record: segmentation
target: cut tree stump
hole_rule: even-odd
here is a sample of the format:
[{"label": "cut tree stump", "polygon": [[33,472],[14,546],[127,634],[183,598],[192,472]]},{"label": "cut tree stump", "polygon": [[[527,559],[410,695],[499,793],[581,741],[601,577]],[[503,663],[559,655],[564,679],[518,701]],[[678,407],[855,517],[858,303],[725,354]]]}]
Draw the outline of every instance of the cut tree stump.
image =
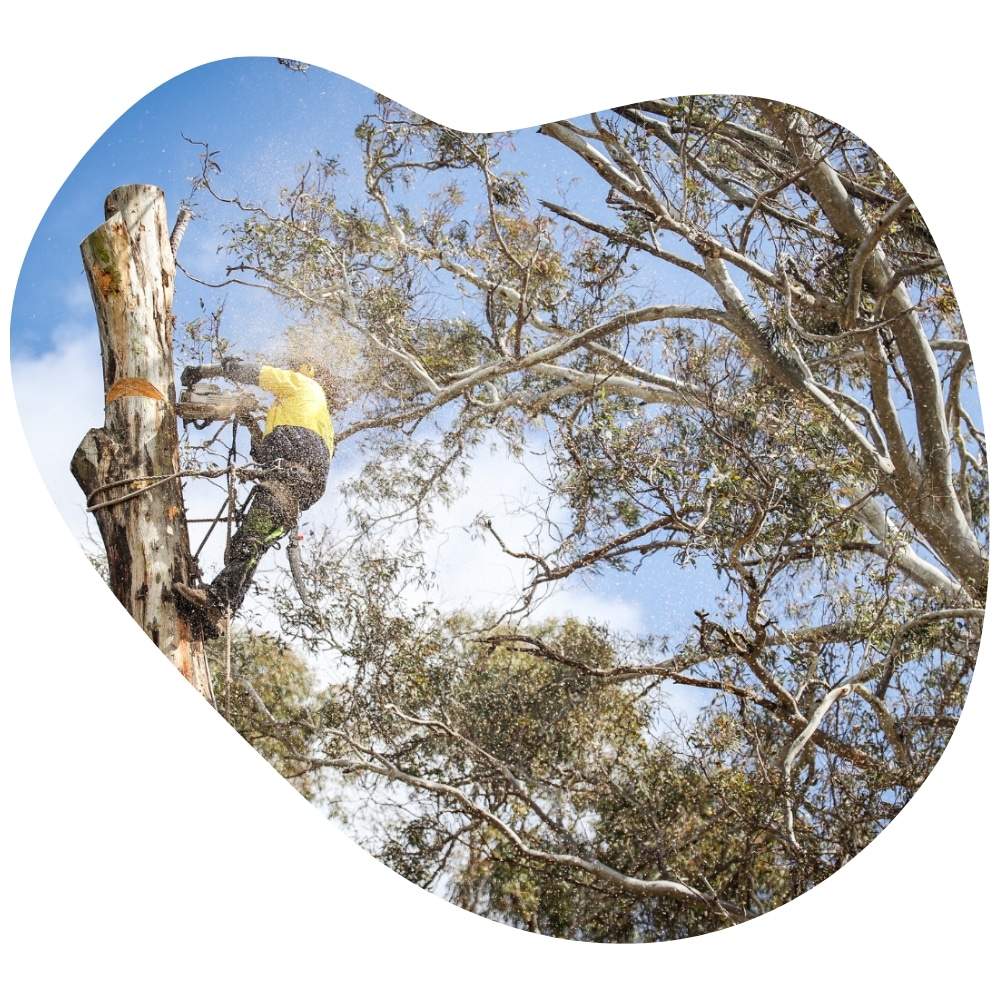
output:
[{"label": "cut tree stump", "polygon": [[172,350],[175,259],[170,239],[163,192],[154,186],[128,185],[113,190],[104,203],[106,222],[83,241],[81,251],[98,321],[103,367],[105,398],[105,427],[89,430],[72,458],[71,470],[87,497],[88,509],[94,513],[106,550],[112,591],[153,642],[203,695],[214,704],[201,626],[181,616],[172,588],[175,581],[189,583],[193,569],[180,473]]}]

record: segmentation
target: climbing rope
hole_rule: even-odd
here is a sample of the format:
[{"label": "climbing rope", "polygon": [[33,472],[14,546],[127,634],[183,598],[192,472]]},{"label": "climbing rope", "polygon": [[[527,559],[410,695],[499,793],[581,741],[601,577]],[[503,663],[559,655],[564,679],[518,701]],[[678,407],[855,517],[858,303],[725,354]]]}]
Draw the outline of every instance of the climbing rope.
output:
[{"label": "climbing rope", "polygon": [[[214,470],[183,470],[179,472],[155,477],[135,476],[107,483],[98,487],[88,495],[86,511],[90,513],[113,506],[135,498],[167,482],[180,478],[217,478],[230,472],[228,467]],[[92,502],[97,495],[109,489],[136,483],[144,483],[144,485],[119,497],[96,504]],[[258,478],[262,473],[251,464],[237,468],[237,474],[244,479]]]},{"label": "climbing rope", "polygon": [[234,515],[236,507],[236,469],[238,423],[234,421],[232,439],[229,450],[227,469],[227,493],[228,509],[226,543],[226,551],[228,552],[232,540]]},{"label": "climbing rope", "polygon": [[229,493],[214,518],[209,519],[210,526],[194,554],[193,558],[196,562],[198,558],[216,525],[220,522],[230,503]]},{"label": "climbing rope", "polygon": [[227,605],[225,613],[225,636],[224,657],[225,677],[224,700],[224,712],[227,722],[232,723],[231,700],[232,676],[232,649],[231,626],[231,608]]},{"label": "climbing rope", "polygon": [[[228,554],[233,536],[233,524],[235,519],[237,503],[236,492],[237,468],[236,464],[238,423],[233,421],[233,434],[228,456],[227,499],[226,550]],[[232,676],[232,607],[227,604],[225,611],[225,649],[224,653],[225,667],[225,715],[227,722],[232,723],[231,702]],[[210,527],[209,532],[214,528],[214,524]]]},{"label": "climbing rope", "polygon": [[[213,479],[226,475],[226,498],[214,517],[209,519],[209,526],[192,557],[193,575],[199,579],[198,558],[215,528],[222,520],[226,520],[226,551],[228,552],[234,533],[234,524],[238,524],[246,513],[258,489],[256,482],[242,505],[238,504],[237,489],[239,483],[260,479],[266,472],[254,463],[238,466],[238,428],[250,422],[234,420],[232,426],[232,440],[228,451],[226,467],[218,469],[190,469],[155,477],[131,477],[102,484],[87,496],[87,512],[92,513],[136,498],[168,482],[182,478],[202,478]],[[304,606],[320,618],[321,614],[306,586],[298,540],[297,518],[289,529],[288,557],[292,580]],[[232,609],[227,606],[225,612],[224,668],[225,672],[224,713],[227,719],[231,718],[232,657],[231,629]],[[93,502],[96,497],[109,489],[142,483],[142,485],[118,497],[97,503]],[[273,540],[267,539],[266,549],[278,544],[285,533],[283,528]],[[211,691],[213,705],[215,701],[214,689]]]}]

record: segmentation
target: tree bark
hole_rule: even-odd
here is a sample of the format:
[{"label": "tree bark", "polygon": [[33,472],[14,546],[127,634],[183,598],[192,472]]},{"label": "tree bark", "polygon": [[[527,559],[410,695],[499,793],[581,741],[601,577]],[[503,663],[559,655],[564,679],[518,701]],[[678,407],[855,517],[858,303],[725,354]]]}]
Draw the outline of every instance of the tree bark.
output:
[{"label": "tree bark", "polygon": [[193,567],[181,485],[172,350],[175,261],[170,242],[163,192],[154,186],[130,185],[114,189],[105,201],[106,222],[83,241],[81,251],[98,321],[103,364],[105,399],[105,426],[89,430],[72,458],[71,470],[87,497],[88,509],[94,513],[107,553],[111,587],[116,597],[161,651],[210,702],[214,702],[201,628],[180,614],[172,590],[175,581],[188,582]]}]

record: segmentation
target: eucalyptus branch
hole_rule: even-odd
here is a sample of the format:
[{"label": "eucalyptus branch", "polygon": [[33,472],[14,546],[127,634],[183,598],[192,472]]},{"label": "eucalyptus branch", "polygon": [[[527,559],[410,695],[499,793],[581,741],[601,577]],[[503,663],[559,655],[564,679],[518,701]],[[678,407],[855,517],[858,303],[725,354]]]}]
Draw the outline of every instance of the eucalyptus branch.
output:
[{"label": "eucalyptus branch", "polygon": [[912,205],[912,199],[907,193],[885,212],[874,228],[863,239],[851,263],[843,324],[849,327],[858,320],[865,265],[873,254],[882,238],[889,230],[900,214]]},{"label": "eucalyptus branch", "polygon": [[464,746],[472,756],[489,764],[508,784],[515,797],[521,801],[563,842],[564,846],[580,854],[580,846],[560,822],[553,818],[545,808],[527,790],[524,779],[516,776],[510,766],[489,752],[480,744],[468,738],[444,721],[417,717],[407,713],[392,703],[387,703],[386,708],[407,724],[424,727],[444,734]]},{"label": "eucalyptus branch", "polygon": [[610,889],[625,892],[638,898],[667,898],[711,908],[721,905],[732,919],[739,921],[746,917],[746,911],[741,907],[673,880],[646,880],[626,875],[597,860],[532,847],[506,822],[458,787],[405,771],[379,755],[373,760],[348,758],[317,761],[321,765],[365,770],[445,797],[460,805],[466,813],[477,817],[498,832],[526,859],[543,864],[559,866],[586,873]]}]

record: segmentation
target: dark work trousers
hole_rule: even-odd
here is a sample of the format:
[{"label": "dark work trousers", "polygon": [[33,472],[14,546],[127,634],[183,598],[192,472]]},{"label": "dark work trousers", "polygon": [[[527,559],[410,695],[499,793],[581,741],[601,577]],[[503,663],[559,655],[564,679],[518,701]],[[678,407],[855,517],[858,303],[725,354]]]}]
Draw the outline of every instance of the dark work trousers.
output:
[{"label": "dark work trousers", "polygon": [[295,527],[300,514],[318,501],[325,490],[330,461],[329,450],[318,433],[302,427],[279,426],[262,439],[255,457],[265,474],[256,487],[249,507],[227,549],[224,567],[207,589],[216,604],[235,612],[243,602],[263,553]]}]

